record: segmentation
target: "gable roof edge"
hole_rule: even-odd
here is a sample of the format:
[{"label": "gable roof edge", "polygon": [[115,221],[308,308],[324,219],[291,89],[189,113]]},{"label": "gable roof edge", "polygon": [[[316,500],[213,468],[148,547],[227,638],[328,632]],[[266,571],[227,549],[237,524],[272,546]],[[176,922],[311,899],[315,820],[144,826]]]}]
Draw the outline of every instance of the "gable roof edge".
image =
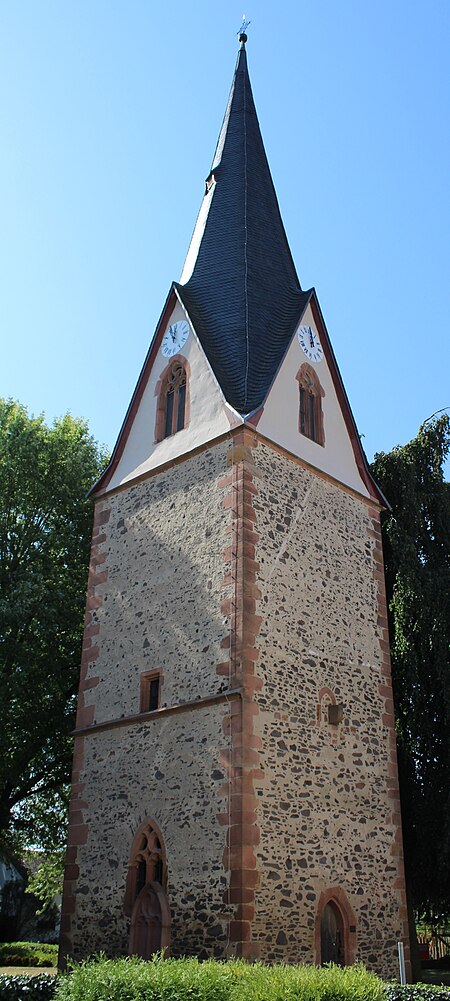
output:
[{"label": "gable roof edge", "polygon": [[174,301],[177,297],[174,282],[172,282],[162,311],[149,346],[140,374],[114,446],[109,464],[101,475],[88,492],[87,497],[92,497],[105,491],[115,471],[122,456],[135,415],[147,384],[150,371],[150,362],[154,353],[154,349],[158,334],[168,315],[173,310]]},{"label": "gable roof edge", "polygon": [[222,398],[224,405],[242,422],[242,416],[228,400],[219,382],[213,367],[198,334],[194,323],[192,319],[183,297],[183,287],[180,283],[174,282],[173,287],[176,295],[182,307],[185,312],[193,332],[194,332],[203,355],[210,371],[211,376]]},{"label": "gable roof edge", "polygon": [[362,480],[369,492],[370,496],[388,510],[391,510],[390,504],[372,476],[362,444],[356,423],[345,388],[320,306],[315,288],[312,288],[311,306],[314,317],[319,326],[326,340],[330,355],[329,356],[330,371],[350,439],[357,467]]},{"label": "gable roof edge", "polygon": [[111,455],[110,462],[104,471],[88,492],[87,497],[93,497],[104,494],[109,483],[117,468],[124,451],[132,425],[148,381],[151,369],[156,353],[155,349],[161,329],[165,327],[176,303],[180,304],[187,317],[210,372],[212,378],[225,407],[230,411],[237,422],[242,423],[242,417],[228,401],[218,381],[213,368],[205,352],[182,296],[182,291],[178,283],[172,282],[171,286],[151,340],[142,368]]},{"label": "gable roof edge", "polygon": [[255,417],[262,412],[269,395],[277,378],[291,344],[296,328],[301,320],[315,290],[312,288],[301,292],[301,294],[305,296],[305,300],[295,321],[292,332],[282,357],[270,384],[261,403],[255,409],[244,415],[245,422],[253,424],[257,427],[257,419],[255,422]]}]

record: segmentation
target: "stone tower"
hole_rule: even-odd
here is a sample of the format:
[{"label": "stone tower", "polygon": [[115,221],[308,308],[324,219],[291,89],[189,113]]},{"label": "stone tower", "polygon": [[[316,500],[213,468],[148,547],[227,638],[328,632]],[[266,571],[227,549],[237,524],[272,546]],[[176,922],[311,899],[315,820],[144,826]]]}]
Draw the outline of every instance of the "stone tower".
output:
[{"label": "stone tower", "polygon": [[314,289],[302,291],[289,249],[258,124],[247,68],[243,36],[224,120],[180,283],[172,283],[108,469],[92,490],[95,513],[76,733],[71,811],[62,922],[62,952],[79,958],[95,951],[148,956],[161,946],[176,955],[260,957],[263,961],[363,963],[389,977],[397,971],[397,940],[403,940],[408,959],[408,936],[380,520],[385,501],[370,474]]}]

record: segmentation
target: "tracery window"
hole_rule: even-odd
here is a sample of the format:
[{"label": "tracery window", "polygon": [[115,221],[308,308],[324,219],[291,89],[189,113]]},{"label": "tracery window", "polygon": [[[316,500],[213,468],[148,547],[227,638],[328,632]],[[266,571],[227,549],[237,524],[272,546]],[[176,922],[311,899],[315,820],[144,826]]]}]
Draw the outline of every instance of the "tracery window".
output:
[{"label": "tracery window", "polygon": [[141,842],[134,859],[137,864],[136,897],[142,888],[149,882],[156,882],[162,885],[163,875],[163,868],[162,845],[156,832],[149,825],[141,834]]},{"label": "tracery window", "polygon": [[187,360],[182,355],[173,358],[162,373],[155,389],[157,399],[155,441],[159,442],[188,426],[190,406],[189,389],[190,366]]},{"label": "tracery window", "polygon": [[299,432],[322,446],[324,445],[323,413],[322,408],[322,398],[325,394],[321,386],[315,370],[309,364],[304,363],[299,370],[296,377],[299,384],[299,409],[298,428]]},{"label": "tracery window", "polygon": [[163,389],[164,411],[164,424],[162,438],[168,437],[185,427],[186,409],[186,384],[187,382],[185,369],[181,362],[177,361],[172,364],[166,377]]},{"label": "tracery window", "polygon": [[168,948],[170,936],[170,910],[167,894],[167,863],[162,836],[153,820],[147,819],[141,825],[135,837],[131,848],[124,903],[124,912],[131,920],[129,946],[129,954],[148,959],[157,952]]},{"label": "tracery window", "polygon": [[165,890],[167,882],[167,869],[166,858],[161,836],[153,822],[149,820],[142,825],[137,833],[131,849],[124,908],[126,913],[130,916],[135,902],[147,884],[157,884]]}]

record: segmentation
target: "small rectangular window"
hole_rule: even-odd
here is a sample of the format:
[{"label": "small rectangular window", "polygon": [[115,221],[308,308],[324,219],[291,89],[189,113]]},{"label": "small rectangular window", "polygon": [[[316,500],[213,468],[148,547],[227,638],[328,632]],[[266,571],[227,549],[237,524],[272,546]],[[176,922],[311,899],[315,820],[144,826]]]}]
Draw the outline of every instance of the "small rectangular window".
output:
[{"label": "small rectangular window", "polygon": [[155,678],[150,681],[149,690],[149,702],[148,709],[151,711],[157,709],[159,704],[159,678]]},{"label": "small rectangular window", "polygon": [[141,712],[155,711],[159,708],[160,694],[160,688],[161,678],[158,670],[141,674],[140,709]]}]

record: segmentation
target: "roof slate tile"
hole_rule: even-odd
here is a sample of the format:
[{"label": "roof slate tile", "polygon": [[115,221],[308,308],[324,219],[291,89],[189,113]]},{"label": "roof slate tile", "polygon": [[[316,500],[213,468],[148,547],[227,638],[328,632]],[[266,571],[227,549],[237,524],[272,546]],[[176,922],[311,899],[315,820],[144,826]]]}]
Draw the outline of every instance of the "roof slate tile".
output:
[{"label": "roof slate tile", "polygon": [[310,295],[302,291],[290,252],[260,131],[248,73],[245,45],[241,44],[229,99],[211,170],[214,180],[214,190],[192,273],[186,284],[176,286],[227,401],[242,415],[252,412],[263,402]]}]

